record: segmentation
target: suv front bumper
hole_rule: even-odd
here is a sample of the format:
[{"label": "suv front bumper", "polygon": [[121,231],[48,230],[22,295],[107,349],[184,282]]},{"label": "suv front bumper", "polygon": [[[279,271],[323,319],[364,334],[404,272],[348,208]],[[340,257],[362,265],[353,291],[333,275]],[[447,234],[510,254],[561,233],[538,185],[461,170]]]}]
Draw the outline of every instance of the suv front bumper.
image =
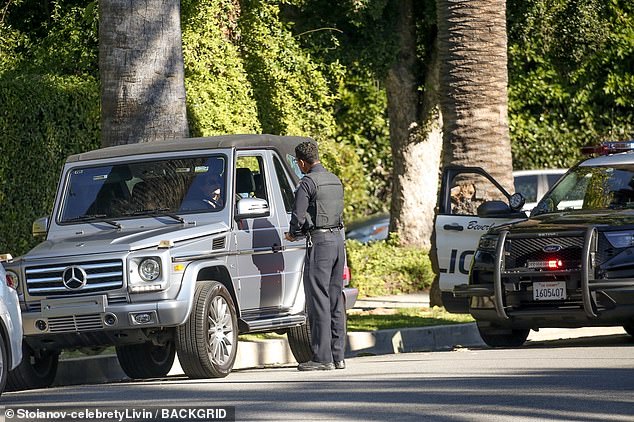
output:
[{"label": "suv front bumper", "polygon": [[184,323],[188,315],[189,309],[189,303],[185,300],[166,300],[151,302],[109,304],[106,294],[102,295],[44,300],[40,312],[22,312],[24,332],[25,336],[52,335],[106,330],[119,331],[143,328],[166,327],[178,326]]}]

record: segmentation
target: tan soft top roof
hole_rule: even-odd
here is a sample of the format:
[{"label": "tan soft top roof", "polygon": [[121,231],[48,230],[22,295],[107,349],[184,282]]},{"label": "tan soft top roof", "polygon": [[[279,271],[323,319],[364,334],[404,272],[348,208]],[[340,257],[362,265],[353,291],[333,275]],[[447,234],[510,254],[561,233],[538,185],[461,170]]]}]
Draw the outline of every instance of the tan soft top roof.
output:
[{"label": "tan soft top roof", "polygon": [[224,148],[248,149],[263,148],[276,149],[283,157],[287,154],[294,156],[294,147],[304,141],[315,141],[310,138],[291,136],[280,136],[265,134],[249,134],[247,135],[227,135],[199,138],[187,138],[165,141],[147,142],[108,147],[69,156],[65,162],[75,162],[99,159],[104,159],[134,155],[170,152],[178,152],[192,150]]}]

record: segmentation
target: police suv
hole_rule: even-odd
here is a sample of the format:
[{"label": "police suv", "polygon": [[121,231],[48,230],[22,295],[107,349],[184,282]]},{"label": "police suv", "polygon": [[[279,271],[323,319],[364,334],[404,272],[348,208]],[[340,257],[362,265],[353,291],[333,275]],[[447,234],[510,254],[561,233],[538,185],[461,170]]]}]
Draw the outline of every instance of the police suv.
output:
[{"label": "police suv", "polygon": [[[444,171],[439,213],[436,220],[437,254],[443,300],[448,310],[455,312],[469,312],[474,317],[483,340],[492,347],[509,347],[523,345],[530,331],[548,327],[622,326],[630,335],[634,335],[634,150],[634,143],[613,143],[585,151],[599,155],[581,162],[569,170],[539,202],[528,219],[521,213],[523,198],[518,194],[511,195],[480,168],[451,167]],[[482,204],[476,208],[455,197],[464,192]]]}]

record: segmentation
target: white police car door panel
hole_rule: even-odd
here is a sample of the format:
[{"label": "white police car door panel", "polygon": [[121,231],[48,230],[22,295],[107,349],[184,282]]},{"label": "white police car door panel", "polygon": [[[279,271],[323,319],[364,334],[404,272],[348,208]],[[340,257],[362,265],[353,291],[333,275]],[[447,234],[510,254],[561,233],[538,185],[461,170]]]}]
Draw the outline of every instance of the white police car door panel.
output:
[{"label": "white police car door panel", "polygon": [[451,292],[456,285],[467,284],[471,262],[481,236],[493,226],[516,220],[508,218],[485,218],[477,216],[477,206],[484,201],[509,197],[508,193],[483,170],[476,167],[464,167],[450,166],[443,172],[439,208],[435,223],[436,243],[439,271],[439,284],[442,291]]}]

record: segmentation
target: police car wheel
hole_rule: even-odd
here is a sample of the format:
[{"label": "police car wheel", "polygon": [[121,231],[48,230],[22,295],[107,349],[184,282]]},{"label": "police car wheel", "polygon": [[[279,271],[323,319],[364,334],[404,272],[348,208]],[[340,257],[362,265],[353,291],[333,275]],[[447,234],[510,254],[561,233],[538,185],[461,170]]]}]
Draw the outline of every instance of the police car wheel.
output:
[{"label": "police car wheel", "polygon": [[236,358],[238,342],[238,333],[237,314],[231,295],[224,285],[215,281],[203,281],[197,283],[194,295],[194,304],[188,320],[177,329],[177,350],[179,361],[185,375],[191,378],[216,378],[225,377],[231,372]]},{"label": "police car wheel", "polygon": [[52,384],[55,378],[57,370],[59,357],[59,352],[47,351],[41,351],[37,352],[33,350],[23,341],[22,350],[23,358],[20,364],[8,374],[7,385],[7,390],[15,391],[38,388],[47,388]]},{"label": "police car wheel", "polygon": [[477,322],[477,327],[482,339],[488,346],[496,348],[517,347],[522,346],[526,340],[530,331],[529,329],[510,329],[498,327],[494,325],[487,325]]}]

